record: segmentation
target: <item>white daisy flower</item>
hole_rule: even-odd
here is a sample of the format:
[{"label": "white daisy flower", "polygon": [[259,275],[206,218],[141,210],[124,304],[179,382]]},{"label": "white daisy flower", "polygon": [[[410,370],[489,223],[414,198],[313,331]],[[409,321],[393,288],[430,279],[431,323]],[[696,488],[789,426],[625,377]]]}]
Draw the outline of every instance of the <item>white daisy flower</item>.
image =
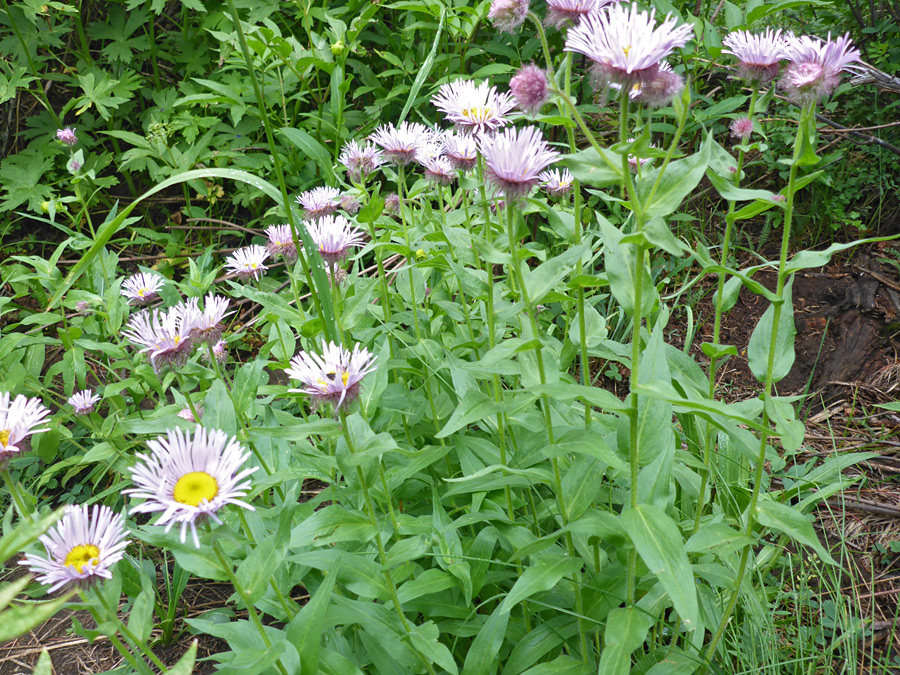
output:
[{"label": "white daisy flower", "polygon": [[95,404],[101,400],[100,395],[94,394],[91,389],[76,392],[68,398],[67,403],[73,407],[76,415],[86,415],[93,411]]},{"label": "white daisy flower", "polygon": [[164,284],[165,280],[161,275],[147,272],[141,272],[127,278],[122,284],[120,292],[122,296],[127,297],[132,304],[145,304],[158,297],[158,292]]},{"label": "white daisy flower", "polygon": [[318,187],[302,193],[295,201],[304,209],[304,218],[308,220],[314,220],[334,213],[340,205],[340,191],[336,188],[324,186],[326,187]]},{"label": "white daisy flower", "polygon": [[487,80],[477,84],[471,79],[458,79],[441,86],[438,92],[432,99],[432,104],[445,114],[447,120],[455,125],[458,130],[465,133],[490,133],[509,123],[507,115],[515,106],[515,102],[511,94],[498,92]]},{"label": "white daisy flower", "polygon": [[154,524],[165,525],[166,533],[176,524],[180,525],[180,539],[183,544],[189,527],[196,548],[200,547],[196,526],[198,521],[208,518],[222,524],[216,513],[227,504],[234,504],[253,511],[253,506],[241,500],[250,489],[250,481],[246,479],[258,468],[241,469],[250,455],[237,440],[220,430],[197,427],[193,432],[184,432],[180,429],[168,430],[165,435],[147,443],[152,453],[140,456],[131,471],[133,481],[137,487],[128,489],[122,492],[146,501],[131,509],[131,513],[162,513]]},{"label": "white daisy flower", "polygon": [[388,161],[398,165],[405,165],[415,160],[416,153],[422,144],[429,142],[432,138],[434,132],[422,124],[403,121],[398,128],[392,124],[382,125],[371,135],[370,140],[383,149],[383,154]]},{"label": "white daisy flower", "polygon": [[226,260],[226,267],[230,272],[235,274],[240,278],[246,280],[251,278],[255,280],[260,278],[267,268],[264,263],[269,257],[269,253],[264,246],[257,245],[252,245],[233,252]]},{"label": "white daisy flower", "polygon": [[48,592],[52,593],[68,584],[83,588],[100,579],[109,579],[112,575],[110,568],[122,558],[127,544],[122,515],[116,514],[106,506],[95,505],[90,513],[86,504],[80,507],[68,506],[62,518],[52,530],[39,538],[47,554],[46,558],[28,553],[19,565],[28,565],[31,572],[38,575],[38,581],[51,587]]},{"label": "white daisy flower", "polygon": [[358,228],[354,226],[343,216],[328,216],[306,225],[311,237],[318,248],[323,260],[332,265],[344,259],[348,255],[350,247],[363,245],[363,232]]},{"label": "white daisy flower", "polygon": [[48,431],[48,428],[36,428],[50,414],[50,410],[36,398],[29,398],[19,394],[11,401],[9,392],[1,392],[0,397],[0,466],[4,465],[12,456],[22,451],[20,444],[29,435]]},{"label": "white daisy flower", "polygon": [[270,225],[266,230],[266,234],[268,238],[268,242],[266,246],[271,255],[281,255],[291,262],[297,260],[297,251],[293,239],[291,230],[289,224]]},{"label": "white daisy flower", "polygon": [[301,352],[292,359],[290,368],[284,370],[289,376],[302,382],[303,388],[288,391],[308,394],[317,403],[332,403],[337,410],[344,402],[352,402],[358,395],[359,385],[364,376],[375,369],[374,356],[357,344],[351,352],[334,343],[323,343],[321,355],[309,352]]},{"label": "white daisy flower", "polygon": [[142,347],[139,351],[148,355],[155,371],[159,372],[165,366],[183,366],[194,346],[193,333],[195,325],[201,314],[198,308],[196,299],[193,298],[172,307],[166,313],[154,308],[152,311],[143,311],[131,317],[123,334],[125,338]]}]

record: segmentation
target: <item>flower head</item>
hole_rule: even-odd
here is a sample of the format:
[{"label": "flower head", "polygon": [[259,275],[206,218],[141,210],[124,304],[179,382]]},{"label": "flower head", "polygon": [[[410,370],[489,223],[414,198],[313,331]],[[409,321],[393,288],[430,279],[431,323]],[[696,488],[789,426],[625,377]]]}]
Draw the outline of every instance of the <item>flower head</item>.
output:
[{"label": "flower head", "polygon": [[632,99],[643,103],[652,108],[659,108],[669,104],[677,94],[682,91],[684,84],[683,78],[672,70],[671,65],[666,61],[662,61],[656,74],[646,82],[633,85],[630,95]]},{"label": "flower head", "polygon": [[294,243],[290,226],[286,224],[268,226],[266,233],[268,240],[266,247],[271,255],[282,255],[289,261],[295,261],[297,258],[297,251]]},{"label": "flower head", "polygon": [[252,245],[233,252],[226,260],[226,267],[230,272],[235,274],[240,278],[246,280],[251,278],[255,280],[260,278],[267,268],[263,263],[269,258],[269,253],[264,246],[257,245]]},{"label": "flower head", "polygon": [[433,137],[433,132],[423,124],[404,122],[397,127],[392,124],[380,126],[370,137],[371,141],[382,148],[385,158],[394,164],[403,165],[408,164],[415,160],[416,152],[422,144],[427,142]]},{"label": "flower head", "polygon": [[340,202],[340,206],[343,211],[349,215],[354,215],[359,212],[361,208],[361,204],[356,198],[356,197],[350,194],[342,194]]},{"label": "flower head", "polygon": [[196,310],[196,315],[192,321],[191,338],[200,343],[206,342],[213,344],[219,340],[224,329],[223,322],[225,317],[231,314],[227,312],[229,304],[228,298],[210,293],[205,298],[203,311],[199,311],[195,298],[193,306]]},{"label": "flower head", "polygon": [[343,216],[338,215],[327,217],[307,225],[311,237],[317,246],[323,259],[331,265],[341,261],[349,254],[350,247],[363,245],[363,232],[353,225]]},{"label": "flower head", "polygon": [[425,158],[420,162],[425,169],[424,175],[433,185],[450,185],[456,178],[455,170],[453,165],[447,157],[442,156]]},{"label": "flower head", "polygon": [[0,467],[4,466],[9,459],[24,449],[19,445],[29,435],[48,431],[48,428],[36,428],[50,414],[50,410],[36,398],[28,398],[20,394],[10,401],[10,392],[1,392],[0,397]]},{"label": "flower head", "polygon": [[164,284],[165,280],[161,275],[149,272],[142,272],[131,276],[123,281],[120,292],[122,296],[128,298],[131,303],[136,305],[147,303],[158,297],[158,292]]},{"label": "flower head", "polygon": [[826,41],[808,36],[788,36],[785,47],[786,55],[790,62],[781,81],[781,87],[792,101],[802,104],[810,103],[830,95],[839,82],[841,71],[852,69],[852,64],[860,60],[860,51],[854,48],[848,34],[832,40],[830,32]]},{"label": "flower head", "polygon": [[731,136],[745,143],[751,136],[753,129],[753,124],[752,120],[745,116],[734,119],[730,126]]},{"label": "flower head", "polygon": [[569,23],[576,24],[584,17],[617,0],[547,0],[547,8],[546,23],[559,29]]},{"label": "flower head", "polygon": [[365,348],[355,345],[352,353],[333,343],[323,343],[321,355],[309,352],[301,352],[292,359],[290,368],[285,371],[291,378],[300,380],[303,385],[302,389],[293,389],[288,391],[306,393],[317,403],[333,403],[336,409],[346,402],[352,402],[358,394],[360,382],[366,374],[374,370],[374,357]]},{"label": "flower head", "polygon": [[93,411],[95,404],[101,400],[100,395],[94,394],[91,389],[76,392],[68,398],[67,403],[73,407],[76,415],[86,415]]},{"label": "flower head", "polygon": [[340,204],[340,193],[338,189],[326,186],[324,187],[318,187],[303,193],[296,199],[297,203],[304,209],[304,218],[308,220],[318,219],[335,212]]},{"label": "flower head", "polygon": [[529,9],[529,0],[492,0],[490,9],[488,15],[497,29],[503,32],[513,32],[521,26],[527,17]]},{"label": "flower head", "polygon": [[180,525],[180,540],[185,543],[187,529],[190,528],[195,548],[200,546],[196,528],[198,522],[208,517],[221,525],[217,512],[227,504],[234,504],[253,511],[252,505],[241,500],[250,489],[250,481],[246,480],[257,468],[241,469],[250,455],[237,440],[219,429],[207,430],[198,426],[192,431],[168,430],[164,436],[148,441],[150,455],[141,455],[131,471],[132,479],[136,487],[125,490],[124,493],[146,501],[131,509],[131,513],[148,513],[163,512],[154,524],[165,525],[167,533],[176,524]]},{"label": "flower head", "polygon": [[574,178],[568,169],[559,170],[559,168],[542,172],[539,177],[541,187],[549,194],[553,196],[562,196],[568,193],[572,189]]},{"label": "flower head", "polygon": [[116,514],[106,506],[95,505],[90,512],[87,504],[80,507],[68,506],[62,518],[51,531],[39,538],[45,549],[46,558],[29,553],[19,564],[28,565],[31,572],[37,574],[40,582],[51,586],[49,593],[53,592],[68,584],[83,588],[100,579],[109,579],[112,575],[110,568],[122,558],[127,544],[122,515]]},{"label": "flower head", "polygon": [[[212,345],[212,352],[213,356],[218,363],[223,363],[227,359],[228,351],[228,347],[226,341],[220,340]],[[205,358],[209,358],[207,353]]]},{"label": "flower head", "polygon": [[70,147],[75,145],[78,141],[75,131],[75,127],[66,127],[58,130],[57,129],[56,136],[59,141]]},{"label": "flower head", "polygon": [[400,211],[400,199],[398,193],[390,193],[385,196],[384,203],[384,211],[391,215],[397,215]]},{"label": "flower head", "polygon": [[493,137],[482,137],[480,141],[480,149],[485,161],[485,173],[487,181],[508,200],[514,200],[527,195],[540,179],[540,173],[559,158],[559,154],[551,150],[536,127],[526,127],[522,129],[507,129]]},{"label": "flower head", "polygon": [[499,93],[487,80],[477,84],[471,79],[458,79],[441,86],[438,92],[432,99],[432,104],[446,116],[447,120],[455,125],[458,130],[467,133],[476,133],[492,132],[509,123],[506,114],[515,106],[510,93]]},{"label": "flower head", "polygon": [[533,64],[523,66],[510,81],[510,89],[520,109],[531,115],[537,115],[549,99],[548,81],[546,72]]},{"label": "flower head", "polygon": [[764,33],[756,34],[746,31],[734,31],[728,34],[723,40],[724,47],[723,52],[735,56],[738,60],[738,75],[743,79],[750,81],[756,81],[762,84],[768,83],[777,76],[781,60],[786,59],[785,44],[781,30],[774,30],[768,27]]},{"label": "flower head", "polygon": [[447,132],[442,137],[442,153],[448,160],[455,169],[463,171],[471,170],[477,162],[477,143],[475,139],[472,135]]},{"label": "flower head", "polygon": [[617,3],[584,17],[578,25],[570,29],[567,35],[565,50],[584,54],[594,62],[593,73],[602,84],[616,83],[628,88],[639,82],[648,82],[657,74],[660,62],[667,58],[676,48],[683,47],[693,34],[692,26],[686,24],[678,25],[674,18],[667,16],[661,25],[655,27],[655,11],[639,11],[635,3],[628,7]]},{"label": "flower head", "polygon": [[382,164],[384,160],[381,150],[370,143],[360,144],[352,139],[343,146],[339,160],[347,169],[348,175],[352,182],[362,182]]},{"label": "flower head", "polygon": [[199,423],[200,419],[202,419],[204,412],[204,406],[195,403],[195,408],[197,413],[197,417],[195,417],[194,413],[189,406],[182,409],[175,415],[180,418],[192,423]]},{"label": "flower head", "polygon": [[123,336],[132,342],[142,347],[139,351],[148,355],[155,371],[159,372],[165,366],[177,367],[184,365],[194,346],[193,333],[195,322],[200,314],[195,297],[186,303],[182,302],[165,312],[155,309],[151,311],[144,310],[130,318]]}]

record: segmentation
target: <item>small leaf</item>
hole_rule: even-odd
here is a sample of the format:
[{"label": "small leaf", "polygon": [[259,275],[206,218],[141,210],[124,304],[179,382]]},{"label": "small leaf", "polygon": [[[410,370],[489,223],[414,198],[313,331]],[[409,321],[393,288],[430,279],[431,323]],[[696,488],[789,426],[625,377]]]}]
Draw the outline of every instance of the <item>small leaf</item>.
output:
[{"label": "small leaf", "polygon": [[[772,381],[777,382],[784,378],[791,370],[795,357],[795,349],[794,340],[796,333],[793,316],[792,299],[792,278],[783,289],[783,301],[780,313],[778,330],[774,347]],[[776,305],[772,304],[764,313],[751,335],[748,347],[748,366],[759,382],[764,382],[766,378],[776,310]]]},{"label": "small leaf", "polygon": [[832,564],[837,564],[824,548],[818,538],[811,522],[807,517],[792,507],[774,501],[768,498],[761,498],[756,507],[756,517],[759,524],[786,534],[798,542],[814,549],[823,561]]}]

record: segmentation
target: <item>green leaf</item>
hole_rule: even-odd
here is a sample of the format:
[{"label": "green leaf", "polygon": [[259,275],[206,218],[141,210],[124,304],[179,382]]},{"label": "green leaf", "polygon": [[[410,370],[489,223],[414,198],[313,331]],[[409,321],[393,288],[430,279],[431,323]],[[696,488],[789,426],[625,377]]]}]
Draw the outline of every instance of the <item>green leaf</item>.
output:
[{"label": "green leaf", "polygon": [[623,524],[637,551],[646,565],[661,583],[679,616],[689,630],[702,630],[696,588],[690,563],[688,559],[678,525],[662,509],[646,504],[641,504],[622,513]]},{"label": "green leaf", "polygon": [[292,507],[283,507],[279,514],[279,520],[277,529],[251,549],[246,558],[238,565],[235,575],[238,581],[244,600],[249,603],[254,604],[265,594],[269,583],[274,577],[275,573],[284,560],[291,537],[292,517],[296,504]]},{"label": "green leaf", "polygon": [[470,390],[465,395],[443,428],[434,436],[439,439],[449,436],[470,424],[495,415],[503,410],[503,406],[497,403],[485,394],[477,390]]},{"label": "green leaf", "polygon": [[166,671],[167,675],[192,675],[198,647],[198,640],[194,639],[191,643],[190,647],[174,666],[170,668]]},{"label": "green leaf", "polygon": [[648,219],[660,216],[667,216],[676,211],[687,195],[691,193],[703,177],[710,159],[712,132],[710,132],[707,141],[702,144],[698,152],[683,159],[671,162],[666,166],[658,185],[655,185],[663,167],[650,170],[637,181],[637,188],[642,206],[644,217]]},{"label": "green leaf", "polygon": [[528,269],[527,265],[520,266],[523,277],[523,282],[528,289],[532,304],[538,303],[567,275],[573,270],[590,245],[590,241],[586,241],[580,245],[568,248],[563,253],[548,260],[533,270]]},{"label": "green leaf", "polygon": [[153,614],[155,595],[154,585],[146,574],[141,574],[141,591],[133,603],[128,618],[128,629],[141,641],[147,640],[153,627]]},{"label": "green leaf", "polygon": [[323,631],[326,627],[325,618],[332,594],[337,576],[338,568],[332,572],[326,572],[322,582],[307,603],[286,627],[286,634],[288,641],[296,647],[301,657],[301,675],[316,675],[319,670],[319,657]]},{"label": "green leaf", "polygon": [[[597,217],[600,225],[604,250],[605,269],[610,283],[610,289],[618,302],[628,314],[634,314],[634,276],[636,261],[633,247],[622,243],[623,233],[598,213]],[[654,310],[658,297],[644,261],[640,261],[642,277],[642,315],[647,316]]]},{"label": "green leaf", "polygon": [[0,643],[5,643],[10,640],[29,631],[38,626],[54,615],[67,603],[75,592],[70,592],[63,596],[48,602],[21,604],[12,605],[0,613]]},{"label": "green leaf", "polygon": [[564,157],[559,163],[569,168],[574,177],[583,184],[598,187],[603,187],[620,184],[623,179],[620,156],[612,151],[601,147],[602,156],[593,148],[588,148],[577,153]]},{"label": "green leaf", "polygon": [[46,648],[43,649],[35,666],[32,672],[32,675],[53,675],[53,669],[50,655]]},{"label": "green leaf", "polygon": [[796,509],[763,496],[757,503],[755,515],[758,522],[765,527],[771,528],[788,535],[798,542],[814,549],[821,559],[830,564],[837,564],[821,543],[810,520]]},{"label": "green leaf", "polygon": [[896,239],[899,235],[893,235],[888,237],[867,238],[847,243],[836,243],[821,251],[813,251],[805,250],[799,252],[788,261],[785,268],[785,273],[790,273],[804,269],[821,267],[827,264],[831,259],[834,254],[858,246],[871,243]]},{"label": "green leaf", "polygon": [[631,669],[631,653],[643,644],[649,629],[653,622],[653,618],[635,607],[613,609],[608,615],[604,635],[604,646],[601,656],[598,672],[604,675],[628,675]]},{"label": "green leaf", "polygon": [[[793,316],[792,299],[792,288],[793,278],[784,287],[782,309],[780,313],[778,331],[774,348],[774,357],[772,375],[772,381],[777,382],[784,378],[790,371],[795,359],[795,349],[794,340],[796,333]],[[758,381],[762,382],[766,379],[776,305],[772,304],[761,317],[751,336],[748,347],[748,364],[751,371]]]},{"label": "green leaf", "polygon": [[278,130],[282,135],[286,139],[304,153],[307,157],[315,162],[317,166],[325,173],[328,180],[333,183],[338,181],[337,180],[333,170],[334,159],[331,153],[309,133],[301,129],[287,127],[283,127]]},{"label": "green leaf", "polygon": [[438,49],[441,43],[441,37],[445,22],[446,8],[442,7],[438,26],[433,43],[427,57],[419,69],[408,96],[397,122],[398,124],[406,119],[406,116],[411,108],[415,103],[421,88],[431,72]]}]

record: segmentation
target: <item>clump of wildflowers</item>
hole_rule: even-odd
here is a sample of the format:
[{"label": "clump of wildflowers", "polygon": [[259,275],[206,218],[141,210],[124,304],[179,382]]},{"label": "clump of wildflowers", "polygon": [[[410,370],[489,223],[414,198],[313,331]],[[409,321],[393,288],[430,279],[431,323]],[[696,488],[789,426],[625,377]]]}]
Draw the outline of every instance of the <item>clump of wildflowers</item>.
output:
[{"label": "clump of wildflowers", "polygon": [[496,192],[502,193],[507,200],[514,200],[526,196],[539,181],[541,172],[558,159],[559,153],[550,149],[537,127],[528,127],[521,129],[507,129],[493,137],[481,137],[480,149],[485,161],[485,177]]},{"label": "clump of wildflowers", "polygon": [[374,356],[365,348],[355,345],[352,352],[334,343],[323,343],[321,355],[310,352],[301,352],[292,359],[290,368],[285,371],[291,378],[299,380],[302,384],[302,388],[289,391],[304,393],[310,396],[316,404],[331,403],[338,409],[342,404],[352,402],[358,395],[360,382],[367,373],[374,371]]},{"label": "clump of wildflowers", "polygon": [[45,548],[46,558],[28,553],[19,564],[28,566],[31,572],[38,575],[38,581],[50,586],[50,594],[68,584],[78,588],[85,588],[95,581],[112,578],[111,567],[122,558],[127,544],[122,515],[113,513],[107,506],[95,505],[90,513],[87,504],[80,507],[68,506],[61,520],[46,534],[38,538]]},{"label": "clump of wildflowers", "polygon": [[80,391],[75,393],[67,399],[67,403],[73,407],[75,415],[86,415],[92,412],[97,402],[101,400],[100,396],[92,392],[91,389]]},{"label": "clump of wildflowers", "polygon": [[200,544],[196,529],[197,523],[208,518],[222,524],[216,513],[226,505],[233,504],[249,510],[255,509],[243,500],[250,488],[250,481],[246,480],[258,467],[242,469],[250,455],[237,440],[219,429],[207,430],[199,426],[189,433],[179,429],[167,430],[166,435],[147,442],[151,454],[139,456],[137,464],[130,470],[135,487],[123,492],[145,502],[131,509],[131,513],[162,513],[154,524],[166,526],[166,533],[175,525],[180,525],[180,540],[185,543],[187,530],[190,529],[195,547],[199,548]]},{"label": "clump of wildflowers", "polygon": [[545,71],[533,64],[523,66],[510,81],[510,89],[520,109],[529,114],[536,115],[548,101],[550,97],[547,76]]}]

